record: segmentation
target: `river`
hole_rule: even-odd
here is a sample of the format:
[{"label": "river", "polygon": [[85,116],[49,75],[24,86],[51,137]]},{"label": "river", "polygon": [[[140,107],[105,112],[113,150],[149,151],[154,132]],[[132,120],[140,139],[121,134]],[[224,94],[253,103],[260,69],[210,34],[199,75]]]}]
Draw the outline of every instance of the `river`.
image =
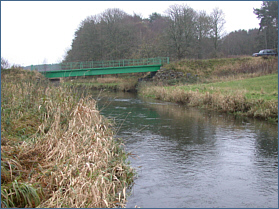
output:
[{"label": "river", "polygon": [[238,119],[231,115],[195,109],[150,99],[143,99],[135,94],[123,93],[103,93],[98,96],[94,96],[98,101],[98,107],[103,115],[115,121],[117,132],[116,136],[123,139],[126,151],[132,153],[130,158],[131,166],[137,170],[137,177],[131,189],[131,194],[128,198],[127,207],[132,208],[136,207],[147,208],[195,208],[199,207],[218,208],[253,208],[278,207],[278,127],[267,122],[244,118]]}]

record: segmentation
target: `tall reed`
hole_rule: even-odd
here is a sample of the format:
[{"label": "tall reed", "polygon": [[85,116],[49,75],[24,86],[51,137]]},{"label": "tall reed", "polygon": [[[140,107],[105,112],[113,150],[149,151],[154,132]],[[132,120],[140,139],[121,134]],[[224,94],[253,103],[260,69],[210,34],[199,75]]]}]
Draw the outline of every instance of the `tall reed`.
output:
[{"label": "tall reed", "polygon": [[96,101],[89,97],[79,99],[74,90],[52,86],[38,73],[19,70],[10,70],[1,74],[1,95],[2,99],[1,110],[1,135],[5,138],[1,142],[1,207],[124,207],[127,195],[126,188],[133,183],[134,170],[129,167],[126,154],[120,141],[115,139],[112,127],[96,108]]}]

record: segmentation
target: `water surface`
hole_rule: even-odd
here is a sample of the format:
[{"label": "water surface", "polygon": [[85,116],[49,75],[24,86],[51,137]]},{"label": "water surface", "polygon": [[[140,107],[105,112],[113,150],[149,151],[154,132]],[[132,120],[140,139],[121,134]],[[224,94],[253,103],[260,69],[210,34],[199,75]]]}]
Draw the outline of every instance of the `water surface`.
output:
[{"label": "water surface", "polygon": [[130,159],[132,167],[136,168],[138,176],[133,186],[126,207],[172,208],[221,207],[245,208],[266,207],[278,208],[278,132],[277,125],[273,125],[266,122],[242,118],[238,119],[230,115],[211,112],[180,106],[175,104],[140,98],[136,94],[120,93],[102,93],[98,104],[102,114],[110,118],[114,118],[118,131],[116,136],[124,139],[126,151],[133,154]]}]

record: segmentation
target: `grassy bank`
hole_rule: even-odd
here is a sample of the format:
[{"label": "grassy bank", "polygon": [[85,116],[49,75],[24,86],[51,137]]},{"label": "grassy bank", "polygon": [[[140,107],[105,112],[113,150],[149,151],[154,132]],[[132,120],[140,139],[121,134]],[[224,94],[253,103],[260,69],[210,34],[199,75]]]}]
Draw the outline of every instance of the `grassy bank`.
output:
[{"label": "grassy bank", "polygon": [[223,82],[219,82],[206,84],[201,84],[182,86],[178,87],[185,91],[197,91],[203,93],[208,93],[212,94],[216,93],[224,95],[233,95],[240,94],[244,96],[248,99],[264,100],[268,101],[269,100],[273,100],[277,101],[278,97],[278,74],[272,74],[268,75],[240,80],[235,80]]},{"label": "grassy bank", "polygon": [[136,90],[137,82],[139,77],[138,75],[130,76],[120,76],[116,77],[112,75],[108,75],[110,76],[99,77],[99,78],[95,77],[89,78],[66,79],[65,78],[64,85],[68,86],[81,87],[85,87],[91,89],[95,89],[99,90],[104,89],[127,92],[134,91]]},{"label": "grassy bank", "polygon": [[196,75],[199,83],[210,83],[214,82],[235,80],[254,77],[275,73],[278,71],[278,61],[277,57],[271,57],[267,59],[263,59],[258,57],[239,57],[235,58],[224,58],[216,59],[194,60],[189,60],[187,59],[171,63],[165,66],[167,69],[182,72],[186,75],[187,74]]},{"label": "grassy bank", "polygon": [[187,61],[183,61],[179,63],[172,63],[168,67],[173,66],[177,70],[194,73],[199,73],[200,80],[194,84],[190,84],[178,82],[178,84],[173,86],[167,86],[161,83],[145,85],[141,86],[139,93],[144,96],[151,97],[166,101],[175,102],[192,106],[205,108],[251,117],[269,120],[278,121],[278,86],[277,59],[265,59],[243,58],[237,59],[226,59]]},{"label": "grassy bank", "polygon": [[14,69],[10,70],[2,70],[1,75],[1,191],[1,207],[71,207],[75,208],[88,207],[125,207],[126,195],[126,188],[132,183],[134,172],[126,163],[127,155],[124,151],[120,141],[114,139],[111,125],[99,112],[96,108],[96,102],[90,98],[80,98],[74,91],[65,88],[52,86],[39,73]]}]

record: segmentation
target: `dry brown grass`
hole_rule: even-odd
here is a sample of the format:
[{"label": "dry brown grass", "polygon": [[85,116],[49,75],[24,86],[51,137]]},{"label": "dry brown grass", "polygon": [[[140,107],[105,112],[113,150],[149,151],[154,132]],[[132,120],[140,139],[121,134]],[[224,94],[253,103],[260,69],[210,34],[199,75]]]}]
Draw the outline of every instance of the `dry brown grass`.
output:
[{"label": "dry brown grass", "polygon": [[190,73],[199,77],[199,82],[213,82],[224,81],[255,77],[278,72],[278,61],[277,57],[271,57],[268,59],[264,59],[257,57],[240,57],[236,58],[224,58],[218,59],[196,60],[183,60],[171,63],[165,68],[182,72],[185,74]]},{"label": "dry brown grass", "polygon": [[[124,207],[126,199],[126,189],[133,181],[134,172],[127,164],[126,160],[127,156],[124,151],[122,144],[113,138],[113,132],[107,120],[101,116],[97,109],[95,100],[88,98],[77,99],[71,90],[63,88],[55,88],[49,85],[41,86],[29,80],[14,82],[7,74],[1,84],[4,100],[2,107],[1,117],[5,120],[0,130],[5,139],[1,147],[1,199],[2,207],[53,207],[57,208],[64,207],[82,208],[89,207]],[[9,121],[13,123],[13,127],[18,125],[20,120],[22,124],[36,115],[38,115],[37,120],[31,132],[25,138],[23,131],[20,136],[10,130]],[[9,76],[18,78],[15,74]],[[36,89],[37,94],[31,94]],[[14,143],[10,142],[14,138]]]},{"label": "dry brown grass", "polygon": [[115,77],[106,77],[102,78],[98,78],[97,79],[96,78],[97,82],[102,83],[118,83],[123,82],[123,79]]},{"label": "dry brown grass", "polygon": [[78,79],[74,80],[71,82],[66,83],[66,85],[84,87],[94,89],[99,89],[97,90],[104,89],[109,89],[127,92],[128,91],[135,91],[136,89],[138,78],[134,76],[132,77],[120,77],[106,76],[106,77],[94,79],[95,78],[87,79]]},{"label": "dry brown grass", "polygon": [[164,101],[175,102],[188,105],[188,106],[205,108],[231,113],[240,114],[246,116],[257,118],[266,119],[270,118],[274,119],[278,118],[278,101],[270,100],[272,101],[254,100],[248,100],[244,95],[245,91],[239,91],[228,94],[225,95],[219,92],[210,93],[205,91],[205,93],[197,91],[186,91],[178,87],[168,88],[157,86],[147,86],[140,89],[140,95],[151,96],[155,98],[155,99],[159,99]]},{"label": "dry brown grass", "polygon": [[[51,191],[49,199],[38,207],[108,207],[123,206],[125,202],[125,189],[129,183],[127,179],[127,169],[122,161],[119,161],[124,153],[120,151],[118,146],[114,141],[106,123],[95,108],[95,101],[91,100],[81,100],[72,113],[72,118],[69,122],[69,126],[67,131],[61,133],[59,124],[60,120],[58,111],[55,122],[47,134],[41,140],[36,143],[35,147],[26,152],[25,155],[31,153],[44,153],[44,156],[41,155],[41,159],[31,159],[34,161],[42,162],[40,166],[44,168],[45,172],[34,176],[33,178],[43,182],[47,191]],[[38,156],[31,155],[29,158]]]},{"label": "dry brown grass", "polygon": [[137,78],[135,77],[124,78],[110,77],[105,77],[103,78],[98,78],[96,79],[98,83],[103,84],[115,84],[117,89],[118,90],[127,92],[125,91],[128,91],[135,90],[137,83]]}]

